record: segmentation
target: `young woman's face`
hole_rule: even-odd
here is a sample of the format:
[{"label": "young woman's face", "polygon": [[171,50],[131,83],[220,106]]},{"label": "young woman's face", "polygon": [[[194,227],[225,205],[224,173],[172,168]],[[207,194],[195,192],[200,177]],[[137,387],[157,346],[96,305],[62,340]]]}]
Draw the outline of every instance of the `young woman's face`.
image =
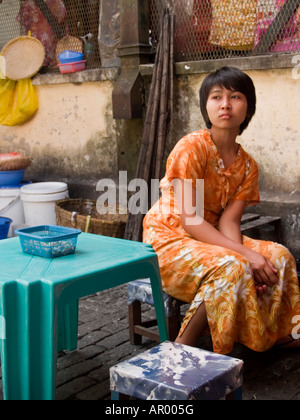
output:
[{"label": "young woman's face", "polygon": [[238,129],[245,120],[247,116],[248,106],[247,98],[243,93],[229,90],[221,86],[214,86],[209,95],[207,103],[207,110],[208,116],[213,126],[222,129]]}]

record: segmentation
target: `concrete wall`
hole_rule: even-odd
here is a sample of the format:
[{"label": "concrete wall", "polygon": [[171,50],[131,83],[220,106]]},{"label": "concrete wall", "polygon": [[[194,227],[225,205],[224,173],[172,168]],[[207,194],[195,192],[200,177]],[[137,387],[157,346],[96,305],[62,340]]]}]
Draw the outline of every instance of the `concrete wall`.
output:
[{"label": "concrete wall", "polygon": [[[144,124],[141,120],[125,121],[117,121],[113,119],[111,97],[118,72],[106,70],[96,73],[92,71],[70,76],[53,75],[39,76],[33,81],[37,88],[40,105],[39,111],[33,119],[21,126],[15,127],[0,126],[0,152],[19,151],[33,158],[33,165],[27,172],[27,178],[33,181],[46,180],[63,180],[69,183],[72,196],[97,198],[96,184],[99,179],[108,178],[117,179],[119,170],[129,170],[128,180],[133,178]],[[258,102],[257,113],[252,123],[240,140],[245,149],[250,152],[257,161],[260,169],[260,184],[262,195],[262,204],[254,210],[263,213],[283,216],[284,223],[284,241],[300,258],[300,167],[299,163],[300,143],[300,125],[299,121],[300,109],[300,81],[292,77],[292,67],[274,69],[246,70],[253,79],[257,89]],[[167,155],[176,142],[187,133],[204,127],[200,113],[198,93],[203,79],[207,73],[203,71],[196,71],[184,63],[177,68],[176,95],[176,113],[172,134],[166,150]],[[145,85],[149,88],[150,76],[144,68]]]},{"label": "concrete wall", "polygon": [[35,157],[30,175],[36,178],[54,174],[58,177],[64,177],[71,178],[79,175],[83,177],[91,176],[112,175],[116,167],[116,138],[113,134],[113,123],[110,110],[110,99],[111,85],[108,81],[101,84],[96,82],[78,85],[61,84],[58,91],[57,85],[37,86],[40,107],[38,112],[32,121],[23,126],[12,129],[7,128],[3,129],[3,134],[10,147],[24,150],[27,155]]},{"label": "concrete wall", "polygon": [[[254,81],[257,91],[257,112],[249,127],[238,140],[243,146],[258,162],[260,169],[260,182],[262,190],[271,193],[279,193],[292,194],[300,193],[300,167],[299,163],[300,147],[300,100],[300,81],[294,80],[290,69],[280,70],[247,71]],[[181,76],[177,83],[177,111],[172,142],[175,143],[181,135],[205,127],[199,108],[199,91],[202,81],[206,74],[200,75]]]},{"label": "concrete wall", "polygon": [[[103,73],[95,77],[95,70],[67,77],[59,75],[38,76],[33,81],[39,98],[39,110],[31,120],[20,126],[10,127],[0,126],[0,152],[18,151],[33,158],[32,166],[26,171],[26,179],[34,181],[61,180],[68,182],[73,195],[86,197],[95,198],[97,181],[103,178],[117,179],[119,169],[128,170],[133,178],[135,171],[135,162],[137,158],[139,143],[142,130],[142,121],[127,122],[114,120],[112,116],[112,109],[111,96],[117,71]],[[92,81],[96,78],[104,80]],[[88,76],[88,82],[83,78]]]},{"label": "concrete wall", "polygon": [[[257,92],[257,112],[249,127],[238,140],[243,146],[257,161],[260,171],[261,204],[248,209],[248,211],[265,215],[278,216],[282,218],[282,233],[283,243],[291,249],[296,258],[300,259],[300,167],[299,163],[300,143],[300,124],[299,120],[300,110],[299,96],[300,90],[300,79],[297,68],[290,64],[299,62],[300,56],[285,56],[276,57],[269,56],[243,59],[235,59],[195,63],[177,63],[176,68],[178,77],[176,84],[176,113],[172,135],[167,148],[166,155],[168,155],[175,143],[187,133],[205,126],[199,110],[199,89],[204,78],[210,72],[223,65],[235,65],[245,71],[253,78]],[[149,67],[145,66],[142,70],[144,76],[148,79],[151,73]],[[271,232],[267,237],[273,238]]]},{"label": "concrete wall", "polygon": [[[245,70],[254,81],[257,92],[257,112],[249,127],[238,140],[242,145],[257,161],[260,171],[260,187],[262,204],[249,208],[250,212],[283,217],[282,230],[284,244],[292,250],[296,257],[300,258],[300,103],[300,80],[294,77],[291,68],[282,69]],[[176,142],[185,134],[205,126],[199,108],[199,90],[202,82],[207,73],[183,75],[182,73],[177,81],[176,92],[176,116],[172,136],[168,146],[168,154]]]}]

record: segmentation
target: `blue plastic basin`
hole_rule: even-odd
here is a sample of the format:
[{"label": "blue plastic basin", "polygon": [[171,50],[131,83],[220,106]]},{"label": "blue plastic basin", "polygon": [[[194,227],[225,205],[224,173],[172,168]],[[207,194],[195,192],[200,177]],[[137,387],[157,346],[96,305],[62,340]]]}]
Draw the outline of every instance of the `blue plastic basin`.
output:
[{"label": "blue plastic basin", "polygon": [[12,222],[12,220],[8,218],[0,217],[0,240],[6,239],[8,235],[9,229]]},{"label": "blue plastic basin", "polygon": [[17,171],[0,171],[0,187],[8,186],[12,186],[21,184],[23,180],[24,176],[25,170],[19,170]]},{"label": "blue plastic basin", "polygon": [[83,60],[84,55],[85,54],[74,51],[69,50],[65,50],[65,51],[61,53],[58,55],[60,63],[63,64],[78,62]]}]

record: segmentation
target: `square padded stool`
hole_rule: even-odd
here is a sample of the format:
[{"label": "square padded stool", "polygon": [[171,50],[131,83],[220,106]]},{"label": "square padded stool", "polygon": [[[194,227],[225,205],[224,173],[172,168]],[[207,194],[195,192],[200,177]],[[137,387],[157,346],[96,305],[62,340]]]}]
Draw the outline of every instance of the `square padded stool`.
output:
[{"label": "square padded stool", "polygon": [[167,341],[157,346],[128,360],[118,364],[110,369],[110,384],[113,400],[117,400],[124,396],[136,398],[140,400],[197,400],[242,399],[243,369],[244,361],[213,353],[204,350]]},{"label": "square padded stool", "polygon": [[[141,305],[143,302],[152,306],[154,305],[151,286],[150,279],[141,279],[128,283],[128,305],[129,323],[130,343],[133,345],[140,345],[142,341],[142,337],[144,336],[154,341],[160,342],[159,334],[154,331],[151,328],[157,324],[156,319],[143,322],[142,317]],[[175,341],[176,338],[180,329],[182,318],[180,310],[181,306],[187,303],[178,300],[163,292],[163,296],[168,332],[169,341]]]}]

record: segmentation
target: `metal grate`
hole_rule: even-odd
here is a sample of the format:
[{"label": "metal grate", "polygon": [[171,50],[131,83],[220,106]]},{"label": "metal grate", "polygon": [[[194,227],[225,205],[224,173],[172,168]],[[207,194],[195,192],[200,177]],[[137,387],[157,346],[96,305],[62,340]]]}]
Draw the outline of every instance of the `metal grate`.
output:
[{"label": "metal grate", "polygon": [[[150,16],[150,37],[154,50],[159,37],[161,21],[165,7],[169,6],[176,16],[175,43],[175,61],[190,61],[207,60],[232,57],[279,53],[300,53],[300,0],[149,0]],[[73,41],[69,45],[69,49],[86,48],[88,60],[88,68],[99,68],[101,64],[98,43],[99,21],[99,10],[100,0],[0,0],[0,50],[11,39],[27,33],[31,29],[32,35],[41,40],[45,46],[47,53],[45,64],[47,71],[58,71],[56,52],[57,45],[68,33]],[[93,34],[92,38],[88,40],[88,34]],[[85,35],[85,45],[82,39]]]},{"label": "metal grate", "polygon": [[100,0],[0,0],[0,51],[9,40],[21,35],[25,35],[31,30],[31,34],[42,42],[46,51],[46,57],[43,68],[47,67],[47,71],[58,71],[57,64],[57,55],[62,49],[81,50],[85,53],[85,57],[87,60],[87,68],[96,68],[100,67],[100,60],[98,44],[99,18],[99,8]]},{"label": "metal grate", "polygon": [[154,47],[157,41],[163,9],[168,5],[176,15],[176,28],[175,35],[176,61],[191,61],[215,59],[232,57],[279,53],[295,53],[300,51],[300,0],[150,0],[151,41]]}]

